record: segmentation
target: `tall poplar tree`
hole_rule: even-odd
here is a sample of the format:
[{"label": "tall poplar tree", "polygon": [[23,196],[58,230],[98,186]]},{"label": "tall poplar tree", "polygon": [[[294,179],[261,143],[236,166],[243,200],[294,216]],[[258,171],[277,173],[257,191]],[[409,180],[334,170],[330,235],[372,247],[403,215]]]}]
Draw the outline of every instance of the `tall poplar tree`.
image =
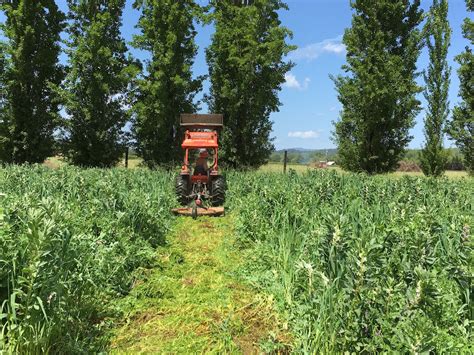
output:
[{"label": "tall poplar tree", "polygon": [[[471,175],[474,175],[474,55],[473,51],[474,41],[474,21],[466,17],[463,27],[464,36],[470,41],[470,47],[466,47],[466,50],[456,58],[460,66],[458,73],[460,81],[460,90],[459,94],[463,101],[454,109],[452,121],[449,123],[448,132],[452,139],[453,139],[463,155],[466,168]],[[474,0],[467,0],[466,4],[469,11],[474,11]]]},{"label": "tall poplar tree", "polygon": [[420,110],[420,103],[415,97],[422,89],[416,84],[417,70],[416,65],[421,46],[421,33],[418,28],[422,20],[422,13],[419,0],[355,0],[350,3],[354,11],[351,28],[346,30],[343,41],[347,48],[347,64],[342,67],[347,75],[334,78],[339,98],[343,106],[340,120],[335,123],[334,139],[338,146],[338,153],[342,167],[350,171],[365,172],[372,174],[392,171],[396,169],[407,145],[412,138],[409,133]]},{"label": "tall poplar tree", "polygon": [[[6,135],[2,131],[3,127],[3,123],[5,112],[5,106],[6,92],[7,94],[6,87],[6,71],[7,61],[5,55],[5,48],[4,44],[0,41],[0,140]],[[2,143],[0,142],[0,148]]]},{"label": "tall poplar tree", "polygon": [[425,123],[425,134],[426,142],[421,154],[421,167],[425,175],[434,176],[440,176],[444,173],[447,160],[447,154],[443,147],[443,143],[445,128],[449,112],[449,103],[448,98],[450,81],[451,69],[447,60],[448,50],[450,45],[451,31],[448,18],[448,0],[433,0],[433,4],[428,14],[427,22],[425,28],[425,38],[429,53],[430,62],[428,71],[424,76],[426,86],[424,94],[428,104],[428,108],[424,123]]},{"label": "tall poplar tree", "polygon": [[0,160],[10,163],[40,163],[53,153],[54,133],[60,121],[57,88],[64,76],[63,69],[59,63],[60,45],[60,34],[64,27],[65,16],[59,9],[54,0],[13,0],[3,2],[0,6],[6,16],[6,23],[3,28],[7,41],[6,50],[9,64],[6,70],[6,84],[5,113],[0,125]]},{"label": "tall poplar tree", "polygon": [[200,9],[194,0],[137,0],[134,4],[134,8],[141,9],[142,13],[138,24],[141,34],[134,37],[134,48],[149,51],[151,58],[146,64],[146,71],[138,85],[138,93],[134,106],[134,116],[133,133],[136,140],[136,148],[138,153],[143,159],[145,164],[150,167],[172,164],[182,158],[180,147],[182,137],[178,134],[179,130],[179,117],[181,113],[194,113],[198,107],[193,101],[196,94],[201,90],[203,77],[193,78],[192,68],[197,51],[195,40],[196,32],[194,22],[198,17]]},{"label": "tall poplar tree", "polygon": [[222,137],[222,160],[230,166],[238,168],[249,167],[257,167],[267,162],[274,148],[270,135],[272,130],[271,113],[278,111],[281,104],[278,94],[285,79],[285,74],[294,66],[283,57],[295,48],[287,44],[287,39],[291,37],[291,31],[282,25],[279,15],[279,11],[288,9],[287,5],[280,0],[257,0],[251,1],[231,0],[211,1],[214,10],[213,15],[215,26],[215,33],[212,38],[212,42],[206,53],[210,76],[211,86],[207,101],[212,112],[224,114],[224,129]]},{"label": "tall poplar tree", "polygon": [[69,34],[68,53],[70,58],[64,93],[67,116],[63,141],[64,153],[74,165],[97,167],[110,167],[115,165],[123,154],[123,146],[121,139],[124,133],[124,127],[129,118],[127,106],[130,86],[138,70],[129,56],[127,47],[120,31],[125,0],[111,0],[107,1],[95,0],[68,0],[70,25],[68,30]]}]

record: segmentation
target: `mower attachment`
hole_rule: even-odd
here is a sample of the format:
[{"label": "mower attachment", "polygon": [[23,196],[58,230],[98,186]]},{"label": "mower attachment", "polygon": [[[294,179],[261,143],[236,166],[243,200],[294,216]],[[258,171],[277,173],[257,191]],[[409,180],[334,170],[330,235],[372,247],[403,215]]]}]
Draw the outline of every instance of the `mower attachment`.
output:
[{"label": "mower attachment", "polygon": [[224,207],[210,207],[206,209],[207,208],[194,207],[190,207],[188,208],[178,208],[172,209],[173,214],[178,215],[186,216],[190,216],[194,218],[196,218],[199,216],[223,216],[225,213]]}]

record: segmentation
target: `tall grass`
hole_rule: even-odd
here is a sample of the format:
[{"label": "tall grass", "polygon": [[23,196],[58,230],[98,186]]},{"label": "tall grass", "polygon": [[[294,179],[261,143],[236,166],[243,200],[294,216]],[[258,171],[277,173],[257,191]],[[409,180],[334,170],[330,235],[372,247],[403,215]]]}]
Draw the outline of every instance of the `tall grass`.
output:
[{"label": "tall grass", "polygon": [[253,258],[247,265],[248,278],[265,291],[273,294],[295,333],[297,351],[306,353],[377,352],[425,353],[432,352],[448,352],[465,353],[474,352],[472,330],[474,312],[473,293],[474,262],[472,232],[474,225],[474,179],[463,179],[458,181],[443,179],[369,177],[320,171],[300,175],[292,173],[286,176],[271,174],[229,174],[229,204],[237,218],[237,232],[242,246],[254,249]]},{"label": "tall grass", "polygon": [[7,167],[0,170],[0,352],[37,353],[51,352],[72,353],[102,351],[107,341],[100,341],[102,332],[116,311],[112,305],[112,300],[128,293],[134,280],[134,270],[152,265],[154,247],[164,243],[164,237],[171,223],[169,209],[175,202],[172,187],[172,175],[162,172],[116,170],[82,170],[70,167],[53,170],[42,167]]}]

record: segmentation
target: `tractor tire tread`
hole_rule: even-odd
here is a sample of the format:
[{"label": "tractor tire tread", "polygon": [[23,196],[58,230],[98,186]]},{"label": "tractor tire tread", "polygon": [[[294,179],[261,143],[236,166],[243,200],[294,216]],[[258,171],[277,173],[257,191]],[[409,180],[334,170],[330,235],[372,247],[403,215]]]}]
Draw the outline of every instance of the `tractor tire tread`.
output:
[{"label": "tractor tire tread", "polygon": [[189,186],[189,180],[187,176],[179,175],[176,179],[175,189],[178,200],[181,205],[184,206],[188,204]]},{"label": "tractor tire tread", "polygon": [[212,197],[211,202],[213,207],[222,206],[225,202],[225,198],[227,187],[225,177],[221,176],[218,176],[212,180]]}]

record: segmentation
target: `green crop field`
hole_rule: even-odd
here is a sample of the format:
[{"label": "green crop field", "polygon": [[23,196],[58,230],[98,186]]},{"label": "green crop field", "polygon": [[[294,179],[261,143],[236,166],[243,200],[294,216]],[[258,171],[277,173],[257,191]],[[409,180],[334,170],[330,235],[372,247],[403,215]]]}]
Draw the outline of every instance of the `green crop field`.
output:
[{"label": "green crop field", "polygon": [[54,170],[41,167],[11,167],[0,169],[0,317],[0,351],[27,353],[59,352],[65,353],[93,352],[104,347],[95,339],[107,326],[107,319],[117,312],[112,301],[128,293],[132,286],[134,271],[140,267],[149,267],[154,264],[154,248],[163,244],[172,221],[169,217],[169,208],[175,204],[171,174],[141,170],[133,171],[121,170],[82,170],[70,167]]},{"label": "green crop field", "polygon": [[0,352],[36,353],[127,352],[152,352],[171,351],[241,353],[292,351],[299,353],[386,352],[413,353],[468,353],[473,351],[472,323],[474,308],[472,300],[474,200],[474,179],[445,179],[372,177],[318,170],[284,175],[267,172],[227,173],[229,187],[226,216],[221,218],[185,219],[171,216],[169,209],[176,205],[173,189],[173,173],[141,169],[83,170],[67,166],[56,169],[36,166],[0,168]]},{"label": "green crop field", "polygon": [[242,247],[254,249],[246,270],[248,279],[261,290],[274,295],[282,313],[286,315],[295,338],[294,349],[305,353],[380,352],[421,353],[469,353],[473,351],[472,324],[474,313],[472,277],[474,268],[472,229],[474,222],[474,181],[467,179],[455,181],[405,177],[400,179],[361,176],[331,172],[313,172],[302,175],[293,173],[286,176],[271,174],[232,175],[230,205],[235,216],[237,233]]}]

